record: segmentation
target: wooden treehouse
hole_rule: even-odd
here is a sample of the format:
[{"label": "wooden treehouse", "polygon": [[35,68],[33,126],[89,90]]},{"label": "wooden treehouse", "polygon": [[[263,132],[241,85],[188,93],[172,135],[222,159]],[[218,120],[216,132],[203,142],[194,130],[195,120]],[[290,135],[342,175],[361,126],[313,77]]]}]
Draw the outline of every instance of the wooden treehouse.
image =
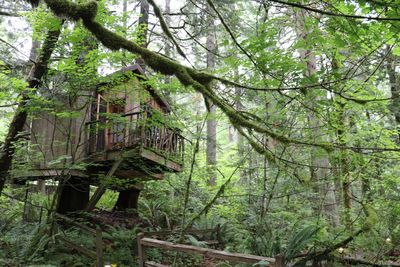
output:
[{"label": "wooden treehouse", "polygon": [[[166,172],[181,172],[183,160],[184,140],[169,115],[170,106],[152,87],[148,86],[142,70],[138,64],[125,68],[107,77],[107,81],[99,84],[94,92],[71,99],[58,98],[55,112],[47,112],[45,108],[35,113],[27,126],[30,134],[28,149],[22,156],[23,168],[17,167],[14,176],[18,181],[55,179],[63,182],[58,209],[62,213],[93,208],[95,203],[107,187],[120,192],[115,209],[136,208],[142,183],[147,180],[162,179]],[[89,202],[90,185],[99,186],[94,196]]]}]

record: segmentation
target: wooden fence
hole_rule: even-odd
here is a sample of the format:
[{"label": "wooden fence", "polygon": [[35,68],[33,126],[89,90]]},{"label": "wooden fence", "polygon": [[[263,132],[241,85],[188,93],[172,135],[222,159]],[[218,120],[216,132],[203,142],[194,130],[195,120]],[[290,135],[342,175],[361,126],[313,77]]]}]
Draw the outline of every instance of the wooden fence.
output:
[{"label": "wooden fence", "polygon": [[151,238],[143,237],[146,235],[144,233],[140,233],[137,237],[138,249],[138,255],[139,267],[169,267],[166,265],[147,260],[146,253],[146,248],[158,248],[168,250],[193,254],[202,255],[203,259],[203,267],[213,267],[212,260],[220,260],[227,261],[231,263],[244,263],[253,264],[261,262],[266,262],[271,267],[284,267],[284,260],[282,257],[278,256],[274,258],[265,257],[253,255],[237,253],[233,253],[212,249],[199,247],[183,244],[175,244],[171,242]]},{"label": "wooden fence", "polygon": [[92,258],[96,260],[96,267],[104,267],[103,253],[103,249],[104,245],[103,246],[102,231],[99,229],[93,229],[83,224],[77,222],[65,216],[55,213],[54,216],[57,219],[67,223],[76,227],[83,231],[88,233],[94,237],[93,243],[97,249],[94,251],[65,237],[61,235],[56,236],[58,239],[71,248],[76,250],[87,256]]},{"label": "wooden fence", "polygon": [[[203,241],[208,245],[222,245],[221,230],[221,228],[219,224],[214,228],[204,229],[192,229],[186,230],[183,232],[185,235],[189,234],[195,236],[197,239],[200,235],[201,236],[209,235],[209,238],[205,240],[201,240]],[[150,238],[157,237],[163,237],[175,235],[182,233],[178,230],[163,230],[161,231],[151,231],[143,232],[143,237],[152,237]]]}]

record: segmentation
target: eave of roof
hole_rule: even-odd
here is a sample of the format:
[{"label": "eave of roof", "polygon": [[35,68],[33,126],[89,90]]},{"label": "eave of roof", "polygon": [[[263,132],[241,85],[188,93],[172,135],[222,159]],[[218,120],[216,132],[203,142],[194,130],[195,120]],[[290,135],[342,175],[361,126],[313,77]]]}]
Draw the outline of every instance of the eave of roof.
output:
[{"label": "eave of roof", "polygon": [[[139,64],[132,64],[134,65],[127,66],[111,74],[106,76],[106,77],[110,77],[115,75],[118,74],[123,74],[126,72],[132,72],[138,75],[138,78],[145,81],[147,80],[147,78],[145,74],[143,69],[141,68]],[[168,102],[157,93],[151,86],[147,85],[145,85],[146,90],[150,93],[150,94],[162,107],[167,112],[171,112],[171,108]],[[104,86],[110,83],[111,82],[102,82],[97,85],[97,88]]]}]

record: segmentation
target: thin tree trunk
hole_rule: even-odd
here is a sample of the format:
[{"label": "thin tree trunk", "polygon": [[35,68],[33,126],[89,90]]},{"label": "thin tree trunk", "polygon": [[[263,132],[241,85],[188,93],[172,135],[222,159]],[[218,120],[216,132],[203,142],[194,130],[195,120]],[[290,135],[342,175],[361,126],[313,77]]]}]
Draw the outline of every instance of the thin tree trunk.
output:
[{"label": "thin tree trunk", "polygon": [[[146,48],[148,43],[147,42],[148,27],[149,17],[149,3],[145,0],[141,0],[140,11],[140,15],[138,25],[140,34],[139,35],[139,40],[141,40],[141,46]],[[146,68],[144,60],[141,58],[137,58],[135,62],[136,63],[140,65],[143,70]]]},{"label": "thin tree trunk", "polygon": [[[347,227],[351,227],[351,198],[350,175],[350,171],[348,158],[349,156],[347,150],[340,151],[340,163],[342,186],[342,190],[344,213],[344,222]],[[345,113],[345,105],[341,103],[338,103],[339,107],[338,106],[339,111],[338,118],[338,133],[339,143],[344,146],[346,146],[345,136],[345,130],[348,124]]]},{"label": "thin tree trunk", "polygon": [[[127,35],[127,24],[128,16],[127,14],[128,0],[123,0],[123,4],[122,11],[123,12],[122,16],[123,30],[122,28],[123,35],[126,39]],[[126,57],[126,51],[122,51],[122,58],[121,60],[122,66],[126,67],[127,66]]]},{"label": "thin tree trunk", "polygon": [[[329,170],[330,166],[328,157],[325,151],[323,151],[319,148],[314,147],[311,148],[310,161],[310,168],[311,182],[315,193],[318,197],[318,199],[322,206],[324,212],[333,226],[338,225],[338,219],[336,203],[336,199],[334,193],[334,184],[329,178]],[[306,65],[304,75],[310,79],[316,72],[316,57],[311,49],[302,49],[300,52],[301,58]],[[308,114],[308,125],[311,130],[311,134],[314,142],[320,141],[322,134],[320,129],[321,123],[318,117],[313,113]],[[309,33],[305,26],[306,13],[302,10],[295,13],[298,33],[298,37],[306,40]],[[314,92],[303,91],[304,95],[310,99],[311,109],[315,110],[316,106],[314,103],[319,100],[320,97],[315,95]]]},{"label": "thin tree trunk", "polygon": [[[133,187],[131,188],[127,188],[119,191],[118,198],[116,203],[113,210],[121,210],[130,209],[137,210],[139,197],[141,191],[140,187]],[[142,42],[141,47],[147,47],[148,21],[149,23],[149,4],[146,0],[142,0],[140,7],[140,16],[138,24],[139,29],[140,33],[139,38]],[[145,61],[141,58],[137,58],[135,63],[139,64],[144,71],[145,69]]]},{"label": "thin tree trunk", "polygon": [[56,30],[49,31],[43,44],[41,52],[35,64],[31,69],[27,79],[28,87],[29,88],[22,93],[22,98],[19,103],[15,114],[9,127],[4,144],[3,145],[0,154],[0,194],[4,187],[6,179],[8,176],[12,165],[12,161],[15,150],[13,143],[18,140],[18,134],[23,131],[27,116],[27,112],[26,108],[27,104],[30,99],[29,92],[34,88],[38,87],[43,76],[47,70],[50,57],[61,32],[61,24],[60,27]]},{"label": "thin tree trunk", "polygon": [[[207,138],[206,155],[206,159],[208,170],[208,183],[211,185],[215,185],[216,181],[216,172],[215,170],[217,162],[216,150],[217,148],[217,130],[216,111],[216,107],[210,100],[206,99],[209,115],[208,113],[207,128]],[[216,40],[216,31],[214,19],[211,15],[208,15],[209,26],[208,29],[206,44],[208,50],[207,53],[207,69],[212,70],[215,68],[215,64]],[[208,6],[206,7],[210,10]]]},{"label": "thin tree trunk", "polygon": [[396,59],[398,60],[393,53],[391,53],[387,56],[386,67],[389,78],[390,88],[392,96],[392,102],[390,108],[392,112],[395,119],[395,121],[397,125],[395,126],[399,127],[398,132],[398,143],[400,143],[400,82],[398,81],[398,77],[395,70],[396,68]]}]

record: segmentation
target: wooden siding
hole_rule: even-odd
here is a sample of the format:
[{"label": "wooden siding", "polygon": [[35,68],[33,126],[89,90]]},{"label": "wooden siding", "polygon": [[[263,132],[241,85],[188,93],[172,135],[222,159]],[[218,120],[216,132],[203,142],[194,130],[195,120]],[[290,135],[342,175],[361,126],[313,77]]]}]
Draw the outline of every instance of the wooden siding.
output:
[{"label": "wooden siding", "polygon": [[[178,130],[169,128],[165,126],[147,127],[146,129],[142,127],[143,109],[141,103],[161,113],[167,113],[161,100],[155,98],[150,92],[143,87],[136,77],[111,87],[107,84],[98,88],[98,93],[79,97],[77,101],[72,106],[66,103],[54,112],[45,111],[36,113],[31,119],[30,131],[31,141],[31,152],[41,154],[42,158],[32,163],[35,170],[35,177],[41,173],[48,178],[61,170],[64,163],[90,162],[93,158],[93,152],[104,152],[119,149],[127,150],[137,146],[149,149],[143,155],[137,154],[146,160],[152,160],[153,164],[164,165],[168,170],[180,171],[183,154],[183,139],[180,135]],[[56,115],[58,111],[64,113],[68,111],[78,112],[71,119],[64,114]],[[120,123],[121,127],[113,127],[113,117]],[[123,103],[122,109],[118,107],[117,103]],[[122,124],[117,113],[124,119]],[[116,135],[113,130],[122,131]],[[148,159],[149,152],[153,156]],[[26,176],[30,175],[27,169]],[[116,113],[111,117],[110,113]]]}]

